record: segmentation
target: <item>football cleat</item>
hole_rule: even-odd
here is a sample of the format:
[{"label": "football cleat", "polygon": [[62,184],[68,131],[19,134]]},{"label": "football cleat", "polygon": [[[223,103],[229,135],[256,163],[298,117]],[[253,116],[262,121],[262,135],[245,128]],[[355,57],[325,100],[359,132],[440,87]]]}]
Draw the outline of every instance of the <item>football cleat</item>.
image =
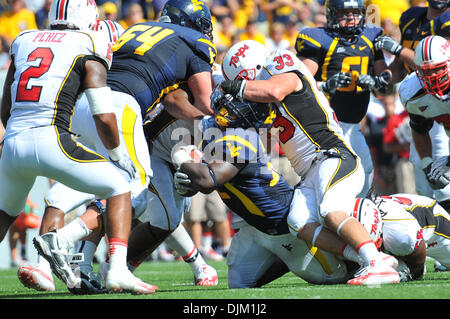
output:
[{"label": "football cleat", "polygon": [[218,276],[216,270],[212,267],[206,264],[204,264],[201,268],[196,271],[194,275],[194,281],[195,285],[200,286],[216,286],[218,283]]},{"label": "football cleat", "polygon": [[17,274],[20,281],[25,287],[39,291],[55,291],[55,287],[52,276],[51,274],[47,274],[36,267],[32,265],[24,266],[19,268]]},{"label": "football cleat", "polygon": [[134,294],[154,294],[158,287],[146,283],[141,280],[133,275],[128,269],[119,271],[115,270],[109,270],[107,274],[106,281],[106,287],[110,292],[117,293],[124,293],[128,292]]},{"label": "football cleat", "polygon": [[371,286],[385,284],[391,284],[400,282],[400,277],[397,271],[391,267],[385,262],[382,261],[380,262],[371,261],[369,265],[363,268],[355,274],[354,278],[347,281],[347,284],[352,285],[362,285]]},{"label": "football cleat", "polygon": [[59,236],[57,232],[50,232],[40,236],[38,236],[33,239],[33,243],[39,254],[45,258],[49,263],[55,275],[69,287],[79,287],[81,279],[74,274],[68,260],[69,260],[70,256],[69,252],[73,245],[66,239],[61,236]]},{"label": "football cleat", "polygon": [[395,257],[388,254],[386,254],[382,252],[380,252],[382,256],[383,261],[388,265],[395,270],[399,269],[398,268],[398,261]]},{"label": "football cleat", "polygon": [[103,278],[101,274],[93,272],[87,274],[81,270],[80,272],[81,281],[80,286],[70,288],[69,286],[68,289],[72,294],[80,295],[95,294],[104,294],[108,292],[107,287],[102,286]]}]

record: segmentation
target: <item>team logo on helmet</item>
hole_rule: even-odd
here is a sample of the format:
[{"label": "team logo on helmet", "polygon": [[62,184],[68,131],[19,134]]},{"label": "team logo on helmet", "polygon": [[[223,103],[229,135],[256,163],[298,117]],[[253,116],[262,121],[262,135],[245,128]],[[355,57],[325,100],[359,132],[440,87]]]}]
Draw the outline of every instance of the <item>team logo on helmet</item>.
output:
[{"label": "team logo on helmet", "polygon": [[255,80],[255,79],[261,71],[269,55],[269,52],[265,46],[257,41],[250,40],[246,40],[237,43],[230,48],[226,54],[223,61],[222,66],[223,75],[230,80],[244,79],[247,80]]}]

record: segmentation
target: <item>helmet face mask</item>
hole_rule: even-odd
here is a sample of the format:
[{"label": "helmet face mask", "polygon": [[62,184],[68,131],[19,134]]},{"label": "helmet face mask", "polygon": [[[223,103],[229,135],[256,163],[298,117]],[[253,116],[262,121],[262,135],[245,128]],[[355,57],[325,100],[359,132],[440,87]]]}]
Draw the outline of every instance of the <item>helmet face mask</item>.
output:
[{"label": "helmet face mask", "polygon": [[175,24],[194,29],[208,36],[212,40],[213,38],[212,33],[213,29],[210,12],[207,6],[201,0],[169,0],[162,9],[160,21]]},{"label": "helmet face mask", "polygon": [[216,123],[222,128],[253,128],[257,129],[267,128],[267,129],[271,128],[276,117],[276,113],[272,104],[251,102],[249,101],[239,101],[228,94],[224,94],[220,89],[216,88],[211,96],[211,106],[215,114]]},{"label": "helmet face mask", "polygon": [[[366,10],[361,0],[327,0],[325,5],[326,9],[327,25],[332,31],[344,36],[349,36],[361,33],[365,25],[365,16]],[[345,21],[345,25],[342,25],[341,21]]]},{"label": "helmet face mask", "polygon": [[429,36],[422,40],[417,47],[415,52],[414,61],[416,65],[416,74],[423,88],[426,92],[439,98],[445,95],[447,95],[450,87],[450,46],[446,39],[439,36]]},{"label": "helmet face mask", "polygon": [[433,8],[434,9],[438,10],[442,10],[449,7],[450,3],[450,1],[448,0],[440,0],[442,1],[436,0],[428,0],[429,6]]}]

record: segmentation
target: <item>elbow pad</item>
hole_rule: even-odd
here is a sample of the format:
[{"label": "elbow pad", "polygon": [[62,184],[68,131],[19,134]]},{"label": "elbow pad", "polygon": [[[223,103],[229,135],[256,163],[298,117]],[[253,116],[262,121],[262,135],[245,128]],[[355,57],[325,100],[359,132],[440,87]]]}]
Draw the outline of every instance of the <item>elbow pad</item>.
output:
[{"label": "elbow pad", "polygon": [[433,119],[428,119],[423,117],[419,115],[411,114],[409,114],[410,118],[410,127],[415,131],[422,134],[427,133],[432,127],[434,123]]},{"label": "elbow pad", "polygon": [[89,88],[84,91],[88,100],[91,113],[93,115],[108,113],[113,113],[113,102],[112,98],[111,89],[107,87],[95,88]]}]

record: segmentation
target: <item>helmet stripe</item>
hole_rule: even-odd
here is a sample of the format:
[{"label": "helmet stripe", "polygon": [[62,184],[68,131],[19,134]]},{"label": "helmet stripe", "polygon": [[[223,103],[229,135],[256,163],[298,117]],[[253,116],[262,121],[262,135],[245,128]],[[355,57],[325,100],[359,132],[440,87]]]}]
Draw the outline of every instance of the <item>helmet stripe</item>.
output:
[{"label": "helmet stripe", "polygon": [[356,219],[360,219],[358,217],[360,209],[360,206],[362,198],[357,198],[357,200],[356,200],[354,208],[352,217]]},{"label": "helmet stripe", "polygon": [[116,42],[118,38],[117,35],[117,29],[114,24],[113,22],[108,20],[107,22],[106,20],[111,37],[111,42]]}]

